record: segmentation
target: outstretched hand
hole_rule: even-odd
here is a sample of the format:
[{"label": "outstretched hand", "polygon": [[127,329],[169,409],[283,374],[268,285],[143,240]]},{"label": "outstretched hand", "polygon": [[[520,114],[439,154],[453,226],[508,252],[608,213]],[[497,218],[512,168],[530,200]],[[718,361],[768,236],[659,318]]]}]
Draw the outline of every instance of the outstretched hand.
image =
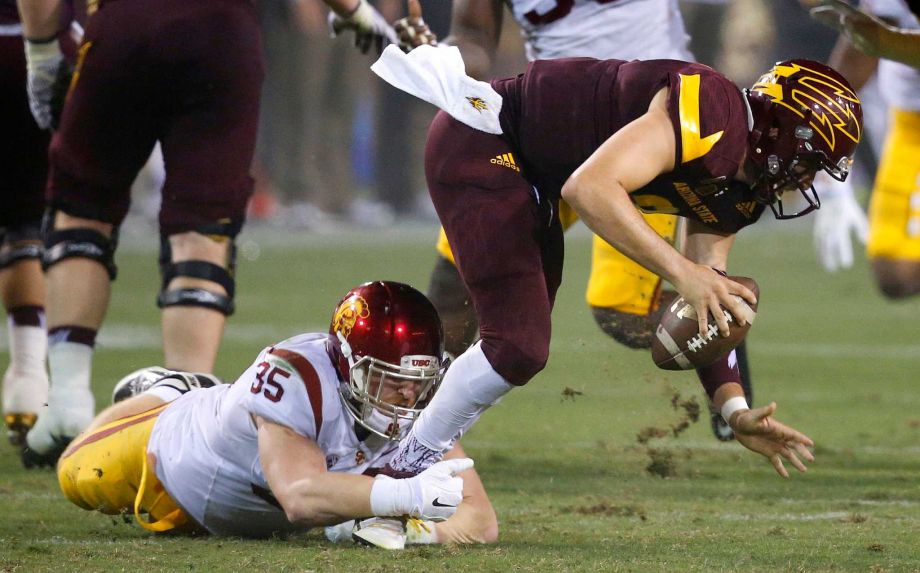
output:
[{"label": "outstretched hand", "polygon": [[372,47],[376,53],[380,54],[388,43],[397,43],[397,38],[394,31],[379,12],[365,0],[359,0],[356,8],[350,13],[346,15],[340,15],[330,11],[328,20],[331,33],[335,36],[350,30],[355,32],[355,46],[363,53],[367,53]]},{"label": "outstretched hand", "polygon": [[790,477],[783,463],[783,457],[801,473],[807,470],[801,458],[813,463],[814,457],[809,448],[814,446],[813,441],[806,435],[778,421],[772,417],[776,410],[776,403],[772,402],[767,406],[733,413],[729,421],[737,440],[748,449],[766,457],[780,476]]},{"label": "outstretched hand", "polygon": [[437,46],[437,36],[429,28],[422,18],[422,11],[419,0],[407,0],[408,16],[399,20],[394,23],[394,28],[398,37],[398,45],[404,52],[408,52],[417,47],[424,45]]}]

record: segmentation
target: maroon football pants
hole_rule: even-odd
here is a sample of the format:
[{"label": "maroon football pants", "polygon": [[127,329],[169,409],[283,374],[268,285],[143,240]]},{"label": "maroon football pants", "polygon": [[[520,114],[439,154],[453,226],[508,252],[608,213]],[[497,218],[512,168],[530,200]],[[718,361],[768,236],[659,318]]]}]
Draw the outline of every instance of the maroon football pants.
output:
[{"label": "maroon football pants", "polygon": [[460,123],[441,111],[431,124],[426,145],[425,168],[430,194],[451,246],[461,276],[469,291],[478,317],[483,350],[492,367],[512,384],[523,385],[544,367],[548,356],[551,331],[551,311],[560,282],[563,263],[563,233],[556,213],[559,200],[543,197],[521,176],[518,165],[502,156],[512,153],[509,145],[499,136],[483,133]]},{"label": "maroon football pants", "polygon": [[254,150],[263,67],[261,44],[255,10],[249,0],[104,0],[96,13],[90,18],[78,58],[78,67],[51,150],[50,198],[53,206],[73,215],[117,224],[122,221],[130,205],[129,187],[158,140],[162,146],[167,171],[160,217],[161,230],[167,235],[193,230],[217,221],[242,220],[253,183],[249,171]]},{"label": "maroon football pants", "polygon": [[0,124],[3,132],[0,136],[0,228],[13,229],[28,225],[36,225],[40,223],[44,208],[44,193],[47,170],[47,152],[49,135],[38,128],[29,109],[26,88],[26,67],[22,36],[0,36]]}]

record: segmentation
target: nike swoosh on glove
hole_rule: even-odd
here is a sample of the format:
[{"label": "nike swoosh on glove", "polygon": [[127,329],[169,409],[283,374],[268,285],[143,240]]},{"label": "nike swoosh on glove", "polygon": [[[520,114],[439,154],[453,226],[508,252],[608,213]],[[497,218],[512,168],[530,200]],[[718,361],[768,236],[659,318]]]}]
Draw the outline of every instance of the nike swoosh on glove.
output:
[{"label": "nike swoosh on glove", "polygon": [[371,509],[376,516],[394,516],[405,515],[426,520],[439,521],[448,519],[456,510],[463,498],[463,480],[457,474],[473,467],[474,461],[468,458],[440,461],[415,477],[399,480],[380,475],[376,479],[371,491]]}]

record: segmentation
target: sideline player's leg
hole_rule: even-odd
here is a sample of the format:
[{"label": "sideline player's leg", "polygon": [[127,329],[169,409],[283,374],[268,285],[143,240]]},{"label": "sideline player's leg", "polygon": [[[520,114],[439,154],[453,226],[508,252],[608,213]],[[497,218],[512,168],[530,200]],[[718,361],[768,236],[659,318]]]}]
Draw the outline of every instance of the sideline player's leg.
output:
[{"label": "sideline player's leg", "polygon": [[436,461],[454,440],[474,423],[485,410],[515,386],[524,384],[543,368],[548,357],[551,326],[550,312],[562,275],[562,232],[554,206],[545,198],[541,199],[517,171],[489,160],[510,151],[502,139],[464,126],[441,111],[432,123],[426,148],[426,174],[432,199],[451,244],[462,277],[472,298],[480,324],[480,341],[454,361],[432,401],[423,412],[390,465],[399,472],[417,473]]},{"label": "sideline player's leg", "polygon": [[0,295],[8,317],[9,363],[3,377],[2,396],[4,418],[10,443],[19,447],[24,443],[26,434],[35,424],[39,412],[46,402],[48,395],[48,377],[45,365],[47,346],[44,306],[44,281],[41,269],[42,249],[37,224],[26,229],[8,230],[5,240],[0,241]]},{"label": "sideline player's leg", "polygon": [[891,113],[890,127],[875,182],[869,211],[870,233],[867,249],[877,285],[885,297],[892,299],[900,299],[920,294],[920,112],[894,109]]},{"label": "sideline player's leg", "polygon": [[23,460],[27,466],[52,464],[65,446],[91,422],[95,408],[91,384],[92,359],[96,336],[104,318],[109,301],[110,281],[115,277],[114,252],[114,225],[57,212],[52,223],[55,229],[46,236],[44,265],[46,269],[49,344],[48,359],[51,383],[47,408],[42,411],[36,424],[29,433]]},{"label": "sideline player's leg", "polygon": [[0,35],[0,124],[4,133],[0,140],[0,298],[7,313],[10,362],[3,376],[3,413],[10,440],[17,445],[21,444],[47,399],[48,379],[45,364],[47,345],[44,308],[45,295],[41,264],[42,250],[40,229],[44,205],[49,134],[39,129],[30,111],[26,90],[26,62],[21,35]]},{"label": "sideline player's leg", "polygon": [[[260,35],[254,9],[250,3],[189,3],[178,0],[162,0],[182,18],[171,19],[164,27],[167,37],[158,41],[164,51],[184,54],[180,61],[161,62],[165,75],[159,80],[170,85],[169,110],[161,143],[167,172],[160,215],[161,243],[161,267],[163,282],[158,301],[161,310],[166,368],[205,372],[212,371],[226,318],[234,312],[235,280],[235,238],[242,226],[247,202],[254,187],[249,171],[255,149],[260,93],[264,73]],[[186,58],[195,62],[194,66],[185,65]]]},{"label": "sideline player's leg", "polygon": [[134,3],[111,3],[96,12],[87,28],[58,130],[52,138],[49,154],[48,196],[50,213],[46,223],[44,266],[46,271],[49,338],[49,366],[51,382],[48,405],[29,434],[23,460],[26,465],[52,464],[69,441],[91,422],[94,411],[93,395],[90,387],[92,359],[96,335],[107,311],[111,281],[117,276],[114,261],[118,230],[130,203],[130,185],[153,150],[159,129],[157,122],[161,114],[152,68],[136,60],[151,34],[151,24],[130,13]]},{"label": "sideline player's leg", "polygon": [[440,231],[436,248],[439,255],[431,274],[427,295],[439,313],[444,328],[445,350],[455,357],[459,355],[472,345],[478,336],[479,325],[469,292],[458,271],[443,227]]}]

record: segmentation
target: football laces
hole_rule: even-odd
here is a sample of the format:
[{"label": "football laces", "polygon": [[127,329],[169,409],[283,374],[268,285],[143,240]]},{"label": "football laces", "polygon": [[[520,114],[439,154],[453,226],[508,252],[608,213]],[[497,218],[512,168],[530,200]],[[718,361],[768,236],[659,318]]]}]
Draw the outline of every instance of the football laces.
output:
[{"label": "football laces", "polygon": [[[687,348],[689,351],[696,352],[700,350],[718,334],[718,326],[715,324],[709,324],[705,338],[698,334],[691,338],[687,344]],[[733,318],[730,312],[726,310],[727,311],[723,311],[727,322],[731,324],[733,322]]]}]

